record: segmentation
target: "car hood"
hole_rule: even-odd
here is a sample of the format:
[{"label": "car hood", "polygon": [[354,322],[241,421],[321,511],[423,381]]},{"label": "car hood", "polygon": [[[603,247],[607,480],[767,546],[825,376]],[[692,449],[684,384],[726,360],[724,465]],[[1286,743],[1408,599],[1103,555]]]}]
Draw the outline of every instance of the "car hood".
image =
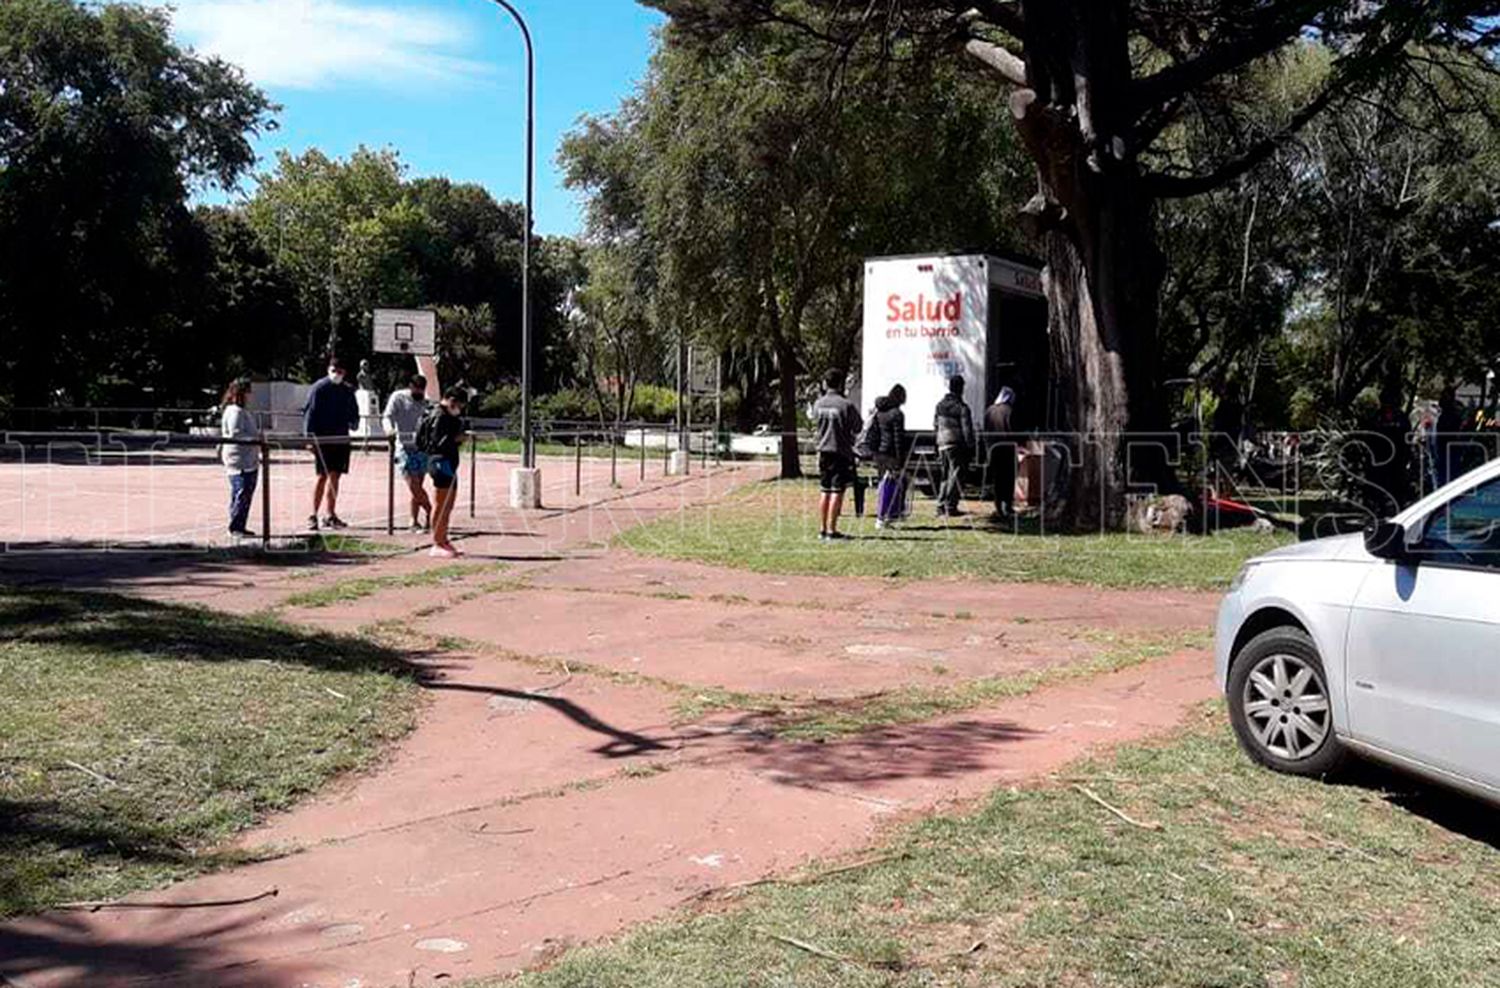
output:
[{"label": "car hood", "polygon": [[1259,556],[1255,561],[1260,562],[1354,560],[1367,560],[1371,558],[1364,548],[1362,533],[1354,533],[1311,540],[1281,547]]}]

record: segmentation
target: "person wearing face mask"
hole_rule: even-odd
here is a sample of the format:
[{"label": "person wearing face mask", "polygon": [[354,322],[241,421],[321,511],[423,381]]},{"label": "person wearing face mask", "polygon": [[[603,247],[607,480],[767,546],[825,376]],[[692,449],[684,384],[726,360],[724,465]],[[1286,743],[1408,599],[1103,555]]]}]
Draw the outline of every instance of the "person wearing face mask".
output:
[{"label": "person wearing face mask", "polygon": [[320,528],[319,511],[326,501],[326,514],[321,521],[323,526],[332,529],[347,528],[346,523],[337,515],[337,501],[341,477],[348,472],[350,459],[350,433],[359,425],[359,411],[354,391],[345,384],[346,366],[337,356],[330,358],[327,376],[316,383],[310,391],[304,410],[304,433],[312,439],[316,476],[313,498],[313,511],[308,520],[309,529],[315,531]]},{"label": "person wearing face mask", "polygon": [[[428,407],[425,397],[426,379],[422,374],[412,374],[407,390],[392,392],[384,411],[383,422],[387,434],[396,436],[395,459],[410,489],[411,531],[421,531],[432,524],[432,506],[424,486],[427,469],[427,455],[416,447],[415,435]],[[425,527],[419,518],[422,512],[426,513]]]}]

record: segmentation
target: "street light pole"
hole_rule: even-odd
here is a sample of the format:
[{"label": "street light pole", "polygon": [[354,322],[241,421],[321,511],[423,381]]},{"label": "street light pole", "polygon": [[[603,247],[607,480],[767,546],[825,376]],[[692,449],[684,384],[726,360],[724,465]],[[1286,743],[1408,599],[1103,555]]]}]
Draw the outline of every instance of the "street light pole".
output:
[{"label": "street light pole", "polygon": [[535,452],[531,426],[532,344],[532,313],[530,293],[532,218],[534,183],[534,49],[528,26],[518,10],[507,0],[493,0],[496,4],[505,10],[517,24],[524,40],[527,60],[526,75],[525,198],[523,223],[522,266],[522,372],[521,397],[522,465],[526,469],[535,468]]}]

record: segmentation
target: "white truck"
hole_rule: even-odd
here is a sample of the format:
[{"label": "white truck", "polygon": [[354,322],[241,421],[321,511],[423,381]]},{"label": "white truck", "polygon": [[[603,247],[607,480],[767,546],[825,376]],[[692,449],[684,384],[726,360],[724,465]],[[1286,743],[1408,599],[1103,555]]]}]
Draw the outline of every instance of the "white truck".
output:
[{"label": "white truck", "polygon": [[983,429],[983,411],[1005,385],[1017,391],[1016,426],[1028,430],[1049,426],[1047,311],[1038,264],[987,255],[915,255],[872,258],[865,262],[862,357],[859,402],[866,415],[877,397],[902,383],[908,395],[904,410],[908,431],[931,431],[935,406],[947,392],[949,378],[960,374],[966,381],[965,395],[979,429]]}]

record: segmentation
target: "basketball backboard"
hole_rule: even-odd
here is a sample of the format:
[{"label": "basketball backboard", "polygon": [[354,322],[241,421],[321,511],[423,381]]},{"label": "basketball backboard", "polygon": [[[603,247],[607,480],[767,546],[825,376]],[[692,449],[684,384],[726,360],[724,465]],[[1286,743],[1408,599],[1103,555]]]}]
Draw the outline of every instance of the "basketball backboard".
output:
[{"label": "basketball backboard", "polygon": [[373,351],[377,353],[389,353],[415,355],[431,355],[435,353],[436,324],[436,313],[432,310],[390,309],[375,309],[373,315]]}]

